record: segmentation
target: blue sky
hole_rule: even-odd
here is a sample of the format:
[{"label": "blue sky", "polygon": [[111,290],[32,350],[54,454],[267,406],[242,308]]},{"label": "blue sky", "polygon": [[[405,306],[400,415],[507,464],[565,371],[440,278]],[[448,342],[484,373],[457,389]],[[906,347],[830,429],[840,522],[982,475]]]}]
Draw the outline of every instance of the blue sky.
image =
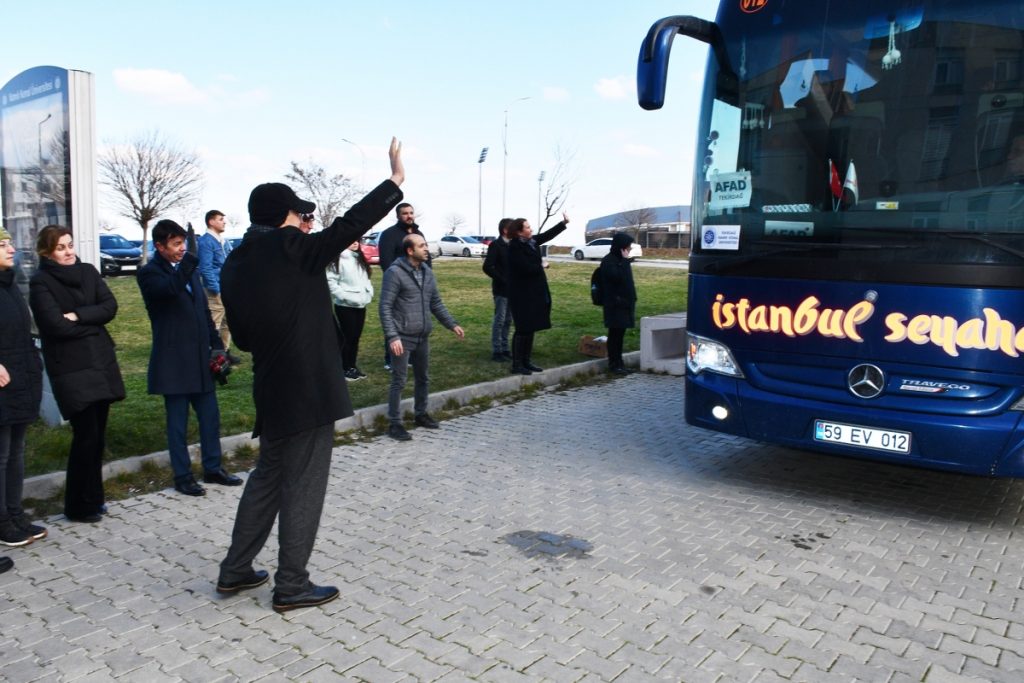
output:
[{"label": "blue sky", "polygon": [[[371,186],[388,176],[386,148],[392,134],[403,140],[407,173],[404,189],[429,239],[442,235],[453,213],[465,218],[464,234],[475,233],[481,196],[484,231],[493,232],[502,210],[502,130],[508,109],[506,214],[537,220],[538,173],[552,173],[556,146],[574,152],[575,179],[566,208],[573,222],[559,244],[582,240],[585,220],[631,208],[689,203],[698,93],[706,46],[684,38],[675,40],[667,104],[660,112],[644,112],[635,102],[635,64],[640,43],[653,20],[676,13],[713,18],[716,3],[706,1],[472,3],[468,2],[233,2],[121,3],[60,0],[46,3],[10,3],[4,10],[4,58],[0,68],[0,84],[31,66],[50,65],[93,72],[100,148],[154,128],[201,155],[206,179],[202,201],[189,212],[175,211],[168,217],[200,224],[204,210],[217,207],[229,216],[229,234],[240,235],[247,225],[246,200],[253,185],[282,180],[291,160],[316,162]],[[104,202],[99,215],[131,239],[139,231]],[[476,162],[484,146],[491,148],[482,170]]]}]

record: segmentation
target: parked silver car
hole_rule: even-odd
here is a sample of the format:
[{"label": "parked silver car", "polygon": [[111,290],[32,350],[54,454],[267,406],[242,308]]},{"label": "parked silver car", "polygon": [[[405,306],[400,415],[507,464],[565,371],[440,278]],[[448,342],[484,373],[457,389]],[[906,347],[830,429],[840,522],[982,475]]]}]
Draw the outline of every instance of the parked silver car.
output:
[{"label": "parked silver car", "polygon": [[472,236],[445,235],[436,243],[438,249],[435,253],[439,256],[448,255],[452,255],[468,257],[473,256],[486,256],[487,247]]},{"label": "parked silver car", "polygon": [[[609,252],[612,241],[611,237],[593,239],[584,245],[572,247],[570,252],[576,260],[593,259],[601,259]],[[642,247],[634,241],[630,246],[629,258],[638,258],[642,256]]]}]

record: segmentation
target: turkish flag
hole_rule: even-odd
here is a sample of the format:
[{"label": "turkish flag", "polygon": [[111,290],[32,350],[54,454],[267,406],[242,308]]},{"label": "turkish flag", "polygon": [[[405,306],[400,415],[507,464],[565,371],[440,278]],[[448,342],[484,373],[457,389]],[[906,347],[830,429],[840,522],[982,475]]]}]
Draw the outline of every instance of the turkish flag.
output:
[{"label": "turkish flag", "polygon": [[831,159],[829,159],[829,181],[832,194],[835,199],[841,198],[843,186],[835,166]]}]

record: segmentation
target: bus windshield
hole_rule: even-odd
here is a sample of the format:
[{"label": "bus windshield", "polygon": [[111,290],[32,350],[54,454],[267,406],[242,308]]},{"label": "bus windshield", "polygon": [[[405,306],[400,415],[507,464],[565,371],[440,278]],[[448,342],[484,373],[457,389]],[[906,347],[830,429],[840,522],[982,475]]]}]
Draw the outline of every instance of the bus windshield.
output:
[{"label": "bus windshield", "polygon": [[710,54],[698,137],[691,271],[818,278],[1022,287],[1024,283],[1024,7],[1018,0],[980,0],[970,3],[941,0],[882,0],[749,3],[723,2],[717,21],[726,50]]}]

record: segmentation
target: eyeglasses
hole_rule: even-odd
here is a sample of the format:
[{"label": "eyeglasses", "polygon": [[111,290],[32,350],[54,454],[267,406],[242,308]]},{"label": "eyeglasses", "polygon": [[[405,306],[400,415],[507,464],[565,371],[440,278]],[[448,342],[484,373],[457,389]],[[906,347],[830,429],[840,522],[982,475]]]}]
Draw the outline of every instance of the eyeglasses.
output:
[{"label": "eyeglasses", "polygon": [[314,215],[312,214],[300,214],[300,217],[303,222],[312,222],[314,219]]}]

